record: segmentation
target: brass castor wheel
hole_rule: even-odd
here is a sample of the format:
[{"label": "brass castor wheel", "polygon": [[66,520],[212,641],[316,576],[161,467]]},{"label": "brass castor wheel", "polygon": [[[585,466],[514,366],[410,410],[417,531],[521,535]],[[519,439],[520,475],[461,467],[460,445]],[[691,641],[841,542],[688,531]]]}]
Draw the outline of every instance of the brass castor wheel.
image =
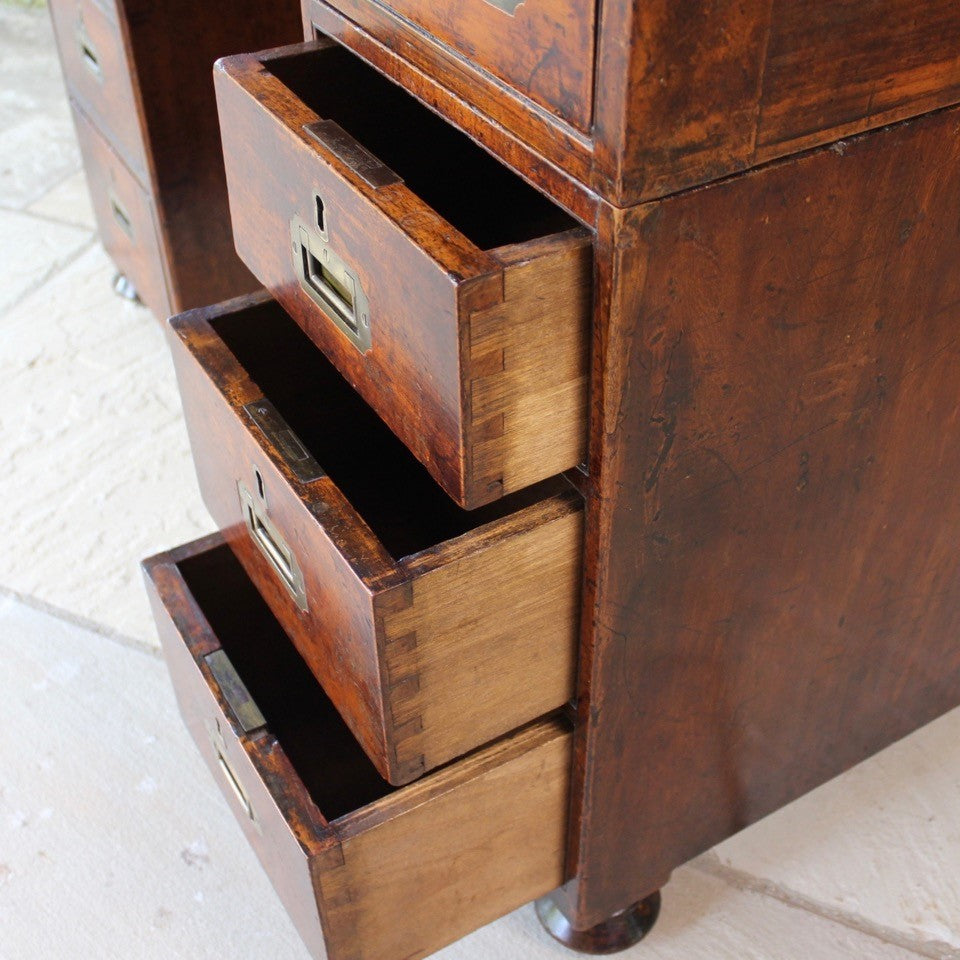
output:
[{"label": "brass castor wheel", "polygon": [[538,918],[547,932],[559,942],[574,951],[596,955],[612,954],[626,949],[641,941],[653,927],[660,912],[661,898],[659,891],[587,930],[574,929],[565,914],[550,894],[536,902],[535,907]]},{"label": "brass castor wheel", "polygon": [[120,297],[126,300],[139,304],[141,301],[136,289],[133,284],[125,274],[121,273],[117,273],[114,277],[112,283],[112,287],[115,293]]}]

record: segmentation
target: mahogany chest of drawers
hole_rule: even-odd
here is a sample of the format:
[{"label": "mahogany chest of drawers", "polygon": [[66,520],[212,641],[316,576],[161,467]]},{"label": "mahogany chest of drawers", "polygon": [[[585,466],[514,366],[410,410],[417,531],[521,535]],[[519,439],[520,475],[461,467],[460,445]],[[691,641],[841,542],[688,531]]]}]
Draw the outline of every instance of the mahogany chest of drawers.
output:
[{"label": "mahogany chest of drawers", "polygon": [[533,897],[545,926],[564,943],[590,953],[631,945],[654,923],[661,888],[678,865],[960,703],[957,475],[960,471],[960,362],[953,334],[960,319],[960,13],[954,4],[900,0],[718,3],[530,0],[304,0],[304,44],[228,57],[214,69],[236,250],[266,291],[175,317],[170,336],[201,487],[222,534],[146,562],[149,587],[185,720],[310,948],[335,960],[398,960],[423,956]]},{"label": "mahogany chest of drawers", "polygon": [[221,150],[210,68],[216,57],[267,44],[295,39],[299,24],[296,0],[280,0],[267,4],[254,0],[195,2],[184,0],[50,0],[54,29],[101,240],[114,262],[141,300],[159,317],[254,290],[258,285],[235,254],[229,221]]}]

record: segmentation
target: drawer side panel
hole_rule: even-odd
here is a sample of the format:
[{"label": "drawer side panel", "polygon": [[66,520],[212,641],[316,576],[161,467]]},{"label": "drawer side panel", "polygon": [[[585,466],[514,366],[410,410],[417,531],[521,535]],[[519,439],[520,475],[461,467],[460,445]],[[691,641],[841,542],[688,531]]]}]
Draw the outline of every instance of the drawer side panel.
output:
[{"label": "drawer side panel", "polygon": [[404,792],[403,809],[354,833],[348,824],[343,829],[343,864],[336,877],[324,877],[322,895],[326,902],[328,889],[337,893],[336,904],[326,905],[328,951],[339,960],[388,960],[421,958],[557,887],[564,880],[564,858],[572,736],[559,726],[539,743],[480,771],[448,790],[435,792],[416,803],[417,785]]}]

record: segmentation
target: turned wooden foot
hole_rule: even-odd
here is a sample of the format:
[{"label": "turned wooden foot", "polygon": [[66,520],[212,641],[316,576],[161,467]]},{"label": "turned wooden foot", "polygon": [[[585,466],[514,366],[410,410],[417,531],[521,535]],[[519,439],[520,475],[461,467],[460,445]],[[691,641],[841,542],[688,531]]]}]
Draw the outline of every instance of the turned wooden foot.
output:
[{"label": "turned wooden foot", "polygon": [[615,953],[626,949],[642,940],[653,927],[659,914],[661,898],[659,891],[628,908],[615,914],[594,927],[584,930],[575,929],[566,915],[552,895],[541,898],[535,905],[537,915],[545,929],[560,943],[577,952],[598,955]]}]

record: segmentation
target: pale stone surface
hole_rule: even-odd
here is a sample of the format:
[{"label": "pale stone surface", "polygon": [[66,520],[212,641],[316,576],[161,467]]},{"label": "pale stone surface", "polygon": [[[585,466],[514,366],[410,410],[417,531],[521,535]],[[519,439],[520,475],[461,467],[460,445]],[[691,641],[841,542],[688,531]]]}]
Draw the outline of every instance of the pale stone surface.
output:
[{"label": "pale stone surface", "polygon": [[952,956],[960,957],[960,710],[956,710],[723,844],[715,851],[722,864],[776,884],[786,894],[817,901],[829,909],[898,931],[933,950],[949,947]]},{"label": "pale stone surface", "polygon": [[[308,960],[308,955],[180,722],[162,662],[153,654],[131,649],[8,599],[0,601],[0,662],[4,663],[0,729],[17,733],[0,741],[0,960],[32,960],[134,957],[138,960],[221,960],[234,957],[261,960]],[[687,869],[675,874],[660,922],[651,938],[622,955],[627,960],[907,960],[912,954],[859,932]],[[442,960],[476,960],[493,957],[546,960],[571,956],[541,930],[529,905],[439,953]]]},{"label": "pale stone surface", "polygon": [[37,287],[79,252],[84,245],[91,242],[93,235],[89,230],[43,220],[20,213],[0,210],[0,312],[14,303],[30,290]]},{"label": "pale stone surface", "polygon": [[5,453],[5,521],[0,527],[0,585],[105,625],[121,634],[156,642],[138,568],[140,558],[214,529],[199,497],[167,344],[161,326],[148,311],[118,298],[109,287],[114,269],[101,248],[94,247],[0,318],[0,382],[4,384],[5,402],[0,405],[0,429]]},{"label": "pale stone surface", "polygon": [[181,723],[162,661],[155,655],[128,648],[8,600],[0,599],[0,860],[0,960],[152,960],[309,960],[305,949]]},{"label": "pale stone surface", "polygon": [[0,6],[0,206],[20,208],[39,198],[63,178],[80,167],[80,157],[53,42],[53,31],[46,11],[26,10]]},{"label": "pale stone surface", "polygon": [[96,230],[96,223],[86,179],[83,171],[79,170],[65,179],[28,208],[28,212],[56,221],[85,227],[91,230]]},{"label": "pale stone surface", "polygon": [[[771,898],[740,890],[688,867],[676,872],[669,886],[660,918],[649,938],[616,956],[625,960],[842,960],[917,960],[914,953],[848,927],[783,904]],[[576,956],[544,933],[531,908],[524,908],[435,954],[437,960],[479,960],[483,958],[516,958],[520,960],[569,960]]]}]

